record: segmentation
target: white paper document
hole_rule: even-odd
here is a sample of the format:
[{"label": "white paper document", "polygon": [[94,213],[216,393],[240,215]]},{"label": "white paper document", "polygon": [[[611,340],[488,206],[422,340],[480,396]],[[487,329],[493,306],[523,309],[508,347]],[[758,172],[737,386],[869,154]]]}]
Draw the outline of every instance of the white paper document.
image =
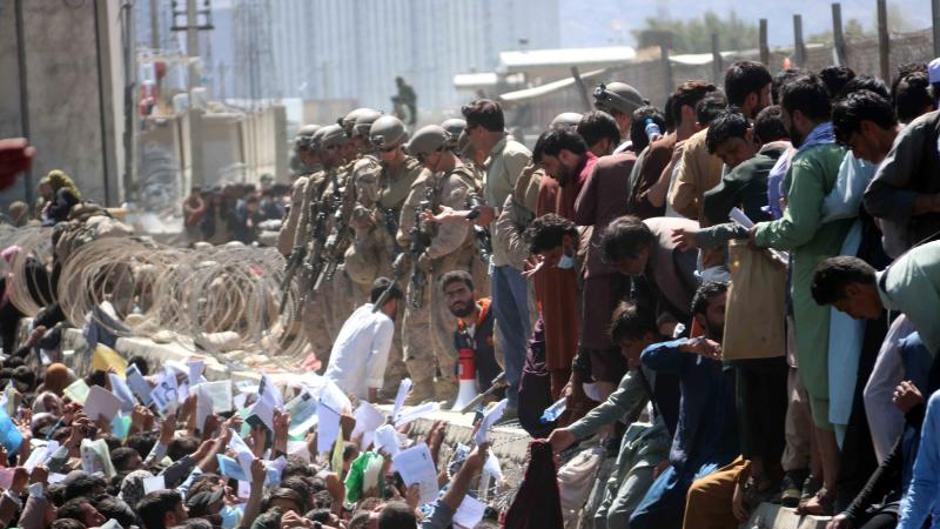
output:
[{"label": "white paper document", "polygon": [[390,425],[387,424],[380,427],[375,431],[374,438],[374,442],[377,449],[384,449],[387,454],[391,456],[395,456],[399,453],[400,447],[398,435],[395,429]]},{"label": "white paper document", "polygon": [[434,503],[438,494],[437,474],[430,451],[426,443],[422,442],[393,456],[393,466],[400,474],[406,486],[418,483],[420,491],[420,504]]},{"label": "white paper document", "polygon": [[122,403],[120,399],[110,392],[100,386],[95,385],[90,387],[89,392],[84,405],[84,410],[87,416],[93,421],[103,418],[110,423],[121,408]]},{"label": "white paper document", "polygon": [[508,404],[508,399],[503,399],[498,403],[486,412],[482,420],[481,425],[474,437],[475,444],[479,446],[487,441],[487,432],[502,416]]},{"label": "white paper document", "polygon": [[486,510],[486,504],[468,495],[466,495],[456,511],[452,519],[454,525],[463,529],[472,529],[482,520]]}]

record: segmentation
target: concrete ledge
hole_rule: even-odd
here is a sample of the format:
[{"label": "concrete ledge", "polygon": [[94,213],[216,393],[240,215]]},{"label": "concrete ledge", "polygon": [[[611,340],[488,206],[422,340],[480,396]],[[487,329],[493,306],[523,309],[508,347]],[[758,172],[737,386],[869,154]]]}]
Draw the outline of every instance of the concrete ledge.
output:
[{"label": "concrete ledge", "polygon": [[831,517],[809,516],[801,516],[796,514],[794,509],[768,503],[762,503],[755,511],[748,522],[742,525],[740,529],[824,529]]}]

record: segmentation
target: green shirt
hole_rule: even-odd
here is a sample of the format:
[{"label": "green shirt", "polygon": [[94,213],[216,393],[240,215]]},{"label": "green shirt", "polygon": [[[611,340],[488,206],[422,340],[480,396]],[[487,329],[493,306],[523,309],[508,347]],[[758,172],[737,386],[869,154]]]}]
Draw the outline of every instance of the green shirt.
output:
[{"label": "green shirt", "polygon": [[878,291],[885,309],[900,311],[905,314],[915,327],[928,350],[935,355],[940,351],[940,241],[933,241],[914,248],[902,255],[885,270],[877,274]]},{"label": "green shirt", "polygon": [[829,307],[817,305],[811,294],[812,275],[815,268],[822,260],[839,254],[846,235],[855,219],[845,219],[821,224],[823,200],[834,187],[845,152],[844,148],[835,144],[821,144],[795,154],[784,182],[788,203],[783,216],[775,221],[757,223],[755,237],[758,246],[792,252],[792,293],[796,341],[796,355],[802,379],[810,395],[818,400],[828,400],[828,369]]}]

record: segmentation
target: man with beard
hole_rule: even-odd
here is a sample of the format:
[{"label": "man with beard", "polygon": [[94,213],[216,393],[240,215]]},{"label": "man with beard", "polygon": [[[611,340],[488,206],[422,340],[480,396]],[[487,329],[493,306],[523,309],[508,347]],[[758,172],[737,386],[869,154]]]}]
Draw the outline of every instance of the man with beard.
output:
[{"label": "man with beard", "polygon": [[792,159],[791,167],[784,180],[788,205],[781,219],[759,223],[749,231],[749,239],[757,247],[789,251],[792,258],[791,295],[795,328],[796,355],[800,377],[810,397],[810,406],[815,428],[816,448],[823,468],[823,486],[816,495],[798,508],[801,514],[831,515],[840,463],[839,451],[829,413],[829,374],[828,369],[830,320],[828,307],[816,305],[811,294],[813,269],[823,260],[839,253],[854,219],[844,219],[822,223],[823,201],[834,187],[846,150],[836,144],[830,119],[831,103],[825,86],[817,76],[803,75],[785,84],[781,90],[781,103],[785,125],[797,150]]},{"label": "man with beard", "polygon": [[471,274],[463,270],[455,270],[443,275],[441,282],[441,286],[446,304],[451,313],[457,318],[457,328],[454,334],[454,346],[456,351],[468,350],[472,351],[477,383],[479,392],[485,392],[490,388],[492,380],[498,376],[502,369],[496,360],[493,335],[495,319],[490,308],[491,302],[490,298],[478,298]]},{"label": "man with beard", "polygon": [[737,424],[735,414],[734,373],[723,367],[721,360],[721,346],[728,284],[712,282],[700,286],[693,299],[691,309],[694,319],[705,331],[705,335],[655,344],[645,349],[641,356],[643,366],[657,373],[679,376],[681,392],[678,421],[669,456],[669,465],[658,477],[634,511],[629,524],[632,529],[678,529],[682,524],[687,492],[693,481],[704,477],[731,463],[738,454]]},{"label": "man with beard", "polygon": [[[398,301],[404,297],[402,291],[387,278],[381,277],[374,282],[369,301],[355,310],[344,323],[337,337],[330,355],[330,360],[324,376],[334,382],[344,393],[355,395],[359,398],[373,402],[377,402],[379,390],[383,387],[386,364],[394,333],[394,321],[398,308]],[[374,305],[387,290],[389,292],[380,308]]]},{"label": "man with beard", "polygon": [[[541,309],[539,314],[544,322],[547,368],[551,374],[551,393],[553,399],[557,399],[570,376],[572,360],[577,352],[580,329],[578,276],[580,268],[575,266],[574,259],[564,261],[557,266],[547,266],[537,267],[538,261],[534,259],[526,275],[533,277],[537,302]],[[549,178],[542,178],[536,212],[538,217],[553,213],[573,224],[575,217],[575,203],[582,186],[592,172],[597,160],[580,135],[570,128],[554,128],[542,134],[535,147],[534,159],[545,171]],[[562,248],[561,238],[532,252],[533,259],[537,253]],[[579,244],[576,231],[572,242],[571,255],[576,255]]]}]

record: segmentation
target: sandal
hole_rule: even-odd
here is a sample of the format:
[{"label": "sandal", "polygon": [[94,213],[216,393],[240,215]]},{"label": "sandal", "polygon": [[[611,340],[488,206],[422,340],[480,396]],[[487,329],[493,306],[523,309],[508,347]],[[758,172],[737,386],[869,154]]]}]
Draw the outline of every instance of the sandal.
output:
[{"label": "sandal", "polygon": [[824,516],[832,516],[834,512],[835,493],[830,493],[824,486],[813,497],[801,502],[796,510],[796,514],[801,515]]}]

